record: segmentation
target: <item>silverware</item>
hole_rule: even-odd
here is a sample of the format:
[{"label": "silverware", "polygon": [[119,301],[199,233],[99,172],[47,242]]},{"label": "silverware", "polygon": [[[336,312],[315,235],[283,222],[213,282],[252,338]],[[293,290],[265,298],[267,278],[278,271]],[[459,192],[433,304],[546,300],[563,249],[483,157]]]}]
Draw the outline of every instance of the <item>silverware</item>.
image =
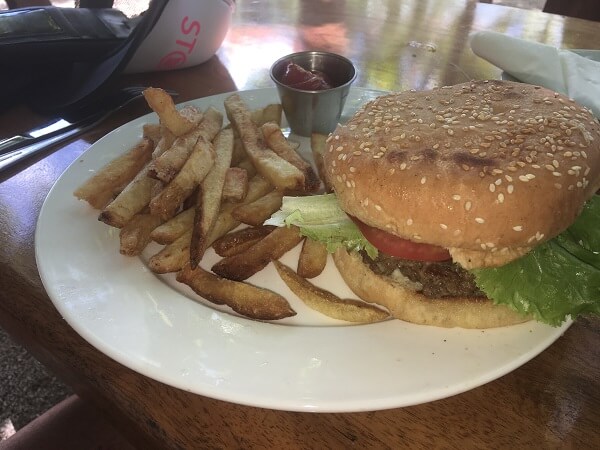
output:
[{"label": "silverware", "polygon": [[[141,86],[122,88],[100,101],[90,102],[83,102],[64,111],[59,118],[54,119],[43,126],[25,133],[19,134],[7,139],[0,141],[0,172],[25,158],[82,133],[99,124],[110,115],[141,96],[145,87]],[[170,95],[177,96],[177,92],[166,90]]]}]

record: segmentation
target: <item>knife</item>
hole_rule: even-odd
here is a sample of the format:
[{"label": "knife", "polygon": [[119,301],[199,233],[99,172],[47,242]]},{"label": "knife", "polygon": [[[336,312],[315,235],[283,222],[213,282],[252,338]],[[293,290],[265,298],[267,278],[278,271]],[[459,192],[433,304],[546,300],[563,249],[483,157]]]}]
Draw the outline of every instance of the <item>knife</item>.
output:
[{"label": "knife", "polygon": [[91,128],[98,122],[103,119],[104,115],[99,113],[82,121],[75,123],[71,123],[63,119],[57,120],[45,126],[20,135],[18,135],[0,142],[0,172],[10,167],[20,161],[38,152],[46,149],[51,146],[62,142],[70,138],[82,133]]},{"label": "knife", "polygon": [[70,121],[65,118],[61,118],[55,119],[44,125],[24,133],[18,134],[0,141],[0,156],[7,154],[26,146],[30,146],[39,142],[53,140],[47,143],[47,146],[60,141],[52,138],[60,137],[63,140],[82,132],[83,132],[85,127],[99,119],[105,114],[105,111],[99,111],[82,120]]}]

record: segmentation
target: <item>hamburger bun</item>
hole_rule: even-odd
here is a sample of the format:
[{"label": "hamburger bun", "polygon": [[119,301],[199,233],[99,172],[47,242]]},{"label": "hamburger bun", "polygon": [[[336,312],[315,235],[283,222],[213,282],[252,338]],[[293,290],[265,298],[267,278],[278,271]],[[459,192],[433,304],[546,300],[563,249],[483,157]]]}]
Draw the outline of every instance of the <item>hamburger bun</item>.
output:
[{"label": "hamburger bun", "polygon": [[518,324],[532,319],[517,313],[502,305],[494,305],[490,300],[483,298],[446,298],[432,299],[425,296],[416,291],[411,282],[403,283],[386,276],[376,275],[362,260],[361,256],[356,252],[349,253],[343,248],[339,248],[333,255],[334,261],[342,277],[354,293],[367,302],[374,303],[386,308],[392,316],[398,319],[417,324],[444,327],[454,327],[483,329]]},{"label": "hamburger bun", "polygon": [[449,249],[455,261],[467,268],[502,265],[525,254],[533,247],[559,234],[572,224],[586,202],[600,187],[600,125],[590,111],[562,95],[541,87],[507,81],[492,80],[472,82],[420,92],[409,91],[384,95],[366,104],[345,125],[339,125],[329,138],[329,146],[323,157],[327,177],[345,211],[368,225],[414,242],[434,244]]}]

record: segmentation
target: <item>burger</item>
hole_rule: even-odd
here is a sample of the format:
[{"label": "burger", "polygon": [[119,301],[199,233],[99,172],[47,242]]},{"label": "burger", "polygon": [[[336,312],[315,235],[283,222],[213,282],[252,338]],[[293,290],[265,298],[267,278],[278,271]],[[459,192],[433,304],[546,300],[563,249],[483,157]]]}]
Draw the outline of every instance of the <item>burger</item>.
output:
[{"label": "burger", "polygon": [[328,244],[341,277],[360,298],[387,308],[395,318],[415,323],[447,327],[485,328],[509,325],[533,319],[556,325],[581,313],[600,312],[600,202],[595,194],[600,187],[600,124],[589,110],[560,94],[538,86],[498,80],[485,80],[421,91],[408,91],[384,95],[364,104],[348,122],[339,125],[329,138],[323,157],[325,176],[334,193],[302,199],[286,198],[282,212],[285,222],[297,224],[303,233]]}]

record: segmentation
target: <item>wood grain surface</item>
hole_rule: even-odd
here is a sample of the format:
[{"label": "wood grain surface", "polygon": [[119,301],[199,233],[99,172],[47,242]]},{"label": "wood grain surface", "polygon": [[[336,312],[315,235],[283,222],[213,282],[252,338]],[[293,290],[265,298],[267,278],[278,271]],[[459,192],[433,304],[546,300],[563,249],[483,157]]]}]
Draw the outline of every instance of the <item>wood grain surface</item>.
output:
[{"label": "wood grain surface", "polygon": [[[99,137],[149,110],[141,101],[125,108],[91,131],[65,145],[29,160],[0,175],[0,325],[85,399],[92,401],[139,448],[474,448],[600,448],[600,318],[582,317],[550,348],[512,373],[471,391],[431,403],[393,410],[343,414],[283,412],[237,405],[184,392],[135,373],[102,354],[80,337],[59,315],[44,290],[37,271],[34,248],[35,223],[45,197],[61,173]],[[467,36],[475,30],[489,29],[566,48],[600,48],[600,23],[468,1],[449,0],[319,1],[238,0],[231,30],[218,54],[203,65],[178,71],[122,76],[122,85],[139,83],[178,90],[180,101],[236,90],[273,86],[268,75],[269,64],[282,55],[304,49],[322,49],[342,53],[354,61],[360,70],[355,86],[384,90],[421,89],[475,79],[500,77],[500,71],[471,53]],[[43,120],[21,105],[0,113],[0,139],[26,129]]]}]

